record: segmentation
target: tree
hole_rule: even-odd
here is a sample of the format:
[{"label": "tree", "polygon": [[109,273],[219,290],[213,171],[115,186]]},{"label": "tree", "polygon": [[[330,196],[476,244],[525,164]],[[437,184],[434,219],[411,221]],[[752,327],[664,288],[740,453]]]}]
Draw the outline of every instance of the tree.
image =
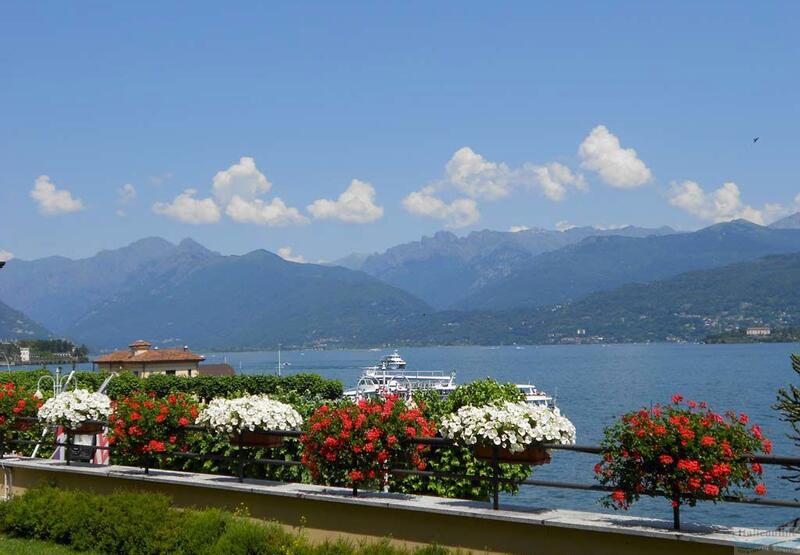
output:
[{"label": "tree", "polygon": [[[796,446],[800,447],[800,388],[791,383],[787,389],[780,389],[778,393],[778,401],[774,408],[778,409],[782,414],[781,419],[790,423],[792,427],[793,433],[788,436],[794,442]],[[800,484],[800,466],[796,465],[789,465],[784,467],[792,473],[784,477],[795,484]],[[792,368],[800,376],[800,355],[792,354],[791,358]],[[798,485],[796,489],[800,489]]]}]

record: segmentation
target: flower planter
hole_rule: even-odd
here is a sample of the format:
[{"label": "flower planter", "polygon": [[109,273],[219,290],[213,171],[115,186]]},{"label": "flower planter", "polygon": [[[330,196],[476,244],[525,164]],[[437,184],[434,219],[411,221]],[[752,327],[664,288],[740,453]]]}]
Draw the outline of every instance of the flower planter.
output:
[{"label": "flower planter", "polygon": [[[546,448],[535,446],[529,446],[525,450],[518,452],[512,452],[506,448],[497,447],[497,459],[499,463],[518,464],[522,464],[535,466],[551,463],[551,458],[550,454]],[[494,461],[494,451],[495,447],[490,445],[477,445],[474,449],[474,455],[477,459],[489,462]]]},{"label": "flower planter", "polygon": [[271,448],[280,447],[284,442],[284,437],[277,434],[260,431],[243,430],[240,434],[231,434],[230,439],[232,445],[239,445],[251,447],[258,447]]},{"label": "flower planter", "polygon": [[34,427],[35,423],[27,421],[21,421],[15,420],[10,427],[11,430],[20,431],[25,431],[29,430]]},{"label": "flower planter", "polygon": [[72,433],[77,434],[90,435],[94,435],[98,434],[102,432],[104,428],[104,424],[100,422],[82,422],[77,426],[71,429]]}]

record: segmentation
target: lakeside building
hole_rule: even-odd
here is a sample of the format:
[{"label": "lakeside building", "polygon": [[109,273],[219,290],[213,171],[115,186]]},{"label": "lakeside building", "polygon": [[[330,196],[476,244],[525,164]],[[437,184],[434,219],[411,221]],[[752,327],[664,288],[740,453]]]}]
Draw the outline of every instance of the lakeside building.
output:
[{"label": "lakeside building", "polygon": [[152,344],[143,340],[138,340],[129,345],[129,350],[115,351],[96,358],[92,363],[102,372],[111,372],[128,371],[139,377],[145,378],[156,374],[191,377],[202,375],[200,363],[206,359],[202,355],[195,354],[186,346],[181,349],[166,349],[152,348]]},{"label": "lakeside building", "polygon": [[767,336],[771,335],[771,327],[748,327],[746,330],[746,336]]},{"label": "lakeside building", "polygon": [[20,353],[20,361],[23,365],[24,364],[30,363],[31,359],[31,349],[28,347],[22,347],[19,349]]}]

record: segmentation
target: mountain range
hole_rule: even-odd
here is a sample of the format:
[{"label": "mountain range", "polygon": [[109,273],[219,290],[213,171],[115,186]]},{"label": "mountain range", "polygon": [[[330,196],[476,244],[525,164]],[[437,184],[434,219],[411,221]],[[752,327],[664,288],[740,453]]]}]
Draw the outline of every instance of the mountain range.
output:
[{"label": "mountain range", "polygon": [[694,270],[706,269],[774,254],[800,252],[800,229],[772,229],[741,220],[711,226],[695,232],[643,237],[605,236],[587,238],[577,244],[539,255],[516,269],[503,279],[472,294],[459,304],[462,309],[498,309],[568,303],[575,301],[591,293],[610,289],[629,283],[644,283]]},{"label": "mountain range", "polygon": [[565,231],[475,232],[461,238],[444,232],[373,255],[349,257],[346,263],[361,270],[332,265],[293,263],[261,249],[238,257],[216,253],[188,238],[177,245],[160,238],[149,238],[81,260],[53,257],[33,261],[11,260],[0,274],[0,304],[0,338],[60,335],[98,349],[116,348],[142,337],[164,346],[189,344],[198,348],[243,349],[321,345],[345,347],[396,344],[488,344],[565,342],[585,335],[610,341],[689,340],[742,323],[785,324],[793,319],[796,272],[800,259],[800,228],[791,227],[791,218],[782,224],[766,227],[739,220],[714,225],[695,232],[679,233],[668,228],[574,229]]},{"label": "mountain range", "polygon": [[[466,299],[504,280],[526,266],[538,255],[578,243],[587,238],[608,236],[641,237],[671,234],[675,231],[668,227],[651,229],[629,226],[608,231],[591,227],[576,227],[563,231],[531,229],[514,232],[505,232],[485,230],[473,232],[463,238],[448,232],[440,232],[431,237],[393,247],[384,252],[368,256],[356,268],[413,294],[439,309],[458,307]],[[346,263],[352,263],[353,259],[346,259]]]}]

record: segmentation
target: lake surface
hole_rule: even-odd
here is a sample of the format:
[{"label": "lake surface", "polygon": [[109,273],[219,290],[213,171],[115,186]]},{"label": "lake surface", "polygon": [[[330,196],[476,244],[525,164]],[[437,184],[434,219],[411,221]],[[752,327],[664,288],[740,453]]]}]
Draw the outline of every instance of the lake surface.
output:
[{"label": "lake surface", "polygon": [[[601,440],[603,428],[624,412],[659,402],[666,403],[675,392],[687,398],[706,401],[717,411],[731,410],[747,413],[774,442],[774,454],[794,455],[798,452],[786,435],[791,429],[770,406],[775,402],[777,390],[796,380],[790,364],[789,354],[800,351],[797,344],[700,345],[650,344],[646,345],[574,345],[562,346],[405,348],[400,351],[411,369],[456,371],[458,384],[485,377],[520,383],[532,383],[557,397],[559,407],[576,425],[579,444],[596,444]],[[346,387],[355,385],[361,367],[372,365],[390,351],[351,350],[347,351],[283,351],[284,373],[313,372],[342,381]],[[700,503],[696,508],[682,508],[683,521],[690,521],[771,528],[800,516],[800,510],[733,504]],[[505,498],[504,502],[519,505],[602,511],[595,493],[524,486],[519,496]],[[555,451],[552,463],[535,469],[535,478],[591,483],[596,456]],[[277,353],[273,352],[207,353],[207,362],[228,362],[242,373],[273,373],[277,367]],[[779,478],[785,472],[777,466],[764,466],[769,498],[794,499],[798,496],[792,484]],[[671,519],[671,507],[665,499],[643,499],[627,513]]]}]

